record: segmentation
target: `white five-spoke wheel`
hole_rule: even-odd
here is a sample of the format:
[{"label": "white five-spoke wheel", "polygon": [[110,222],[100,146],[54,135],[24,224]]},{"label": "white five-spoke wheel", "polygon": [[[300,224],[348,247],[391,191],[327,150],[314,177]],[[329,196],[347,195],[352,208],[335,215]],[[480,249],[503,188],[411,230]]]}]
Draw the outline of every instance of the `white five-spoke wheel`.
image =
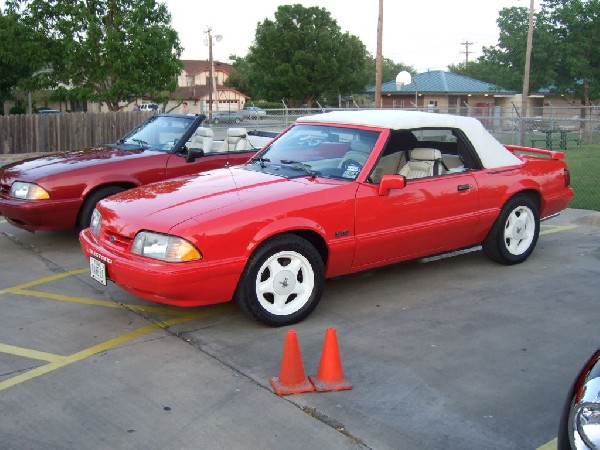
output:
[{"label": "white five-spoke wheel", "polygon": [[529,249],[536,235],[536,231],[537,227],[536,218],[532,210],[525,206],[521,206],[514,209],[509,215],[505,225],[504,234],[504,239],[507,250],[513,255],[521,255]]},{"label": "white five-spoke wheel", "polygon": [[322,258],[313,245],[304,239],[292,234],[284,234],[273,238],[265,242],[253,253],[245,269],[236,292],[236,300],[242,309],[264,323],[277,326],[292,324],[305,318],[316,306],[321,296],[324,283],[324,266]]},{"label": "white five-spoke wheel", "polygon": [[315,278],[313,270],[309,262],[302,254],[292,251],[284,251],[275,254],[268,258],[258,271],[256,281],[256,290],[257,298],[262,307],[270,313],[276,315],[289,315],[299,310],[308,302],[315,285]]},{"label": "white five-spoke wheel", "polygon": [[537,203],[529,196],[522,194],[518,194],[510,199],[502,209],[495,223],[482,245],[485,253],[490,259],[503,264],[516,264],[525,261],[533,251],[539,235],[539,212]]}]

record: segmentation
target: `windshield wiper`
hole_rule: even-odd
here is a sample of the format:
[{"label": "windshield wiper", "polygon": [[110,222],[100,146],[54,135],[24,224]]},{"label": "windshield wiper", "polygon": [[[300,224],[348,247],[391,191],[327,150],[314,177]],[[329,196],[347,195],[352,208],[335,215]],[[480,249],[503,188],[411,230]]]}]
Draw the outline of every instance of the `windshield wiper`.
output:
[{"label": "windshield wiper", "polygon": [[132,138],[131,141],[132,141],[140,145],[145,149],[149,147],[149,145],[146,141],[139,139]]},{"label": "windshield wiper", "polygon": [[317,176],[317,172],[312,170],[312,167],[308,164],[297,161],[285,160],[281,160],[282,164],[291,166],[293,169],[298,170],[302,170],[314,178],[315,177]]},{"label": "windshield wiper", "polygon": [[271,162],[271,160],[267,158],[258,157],[254,157],[249,161],[252,163],[256,163],[256,162],[260,163],[260,166],[261,168],[265,168],[267,166],[263,163],[267,162]]}]

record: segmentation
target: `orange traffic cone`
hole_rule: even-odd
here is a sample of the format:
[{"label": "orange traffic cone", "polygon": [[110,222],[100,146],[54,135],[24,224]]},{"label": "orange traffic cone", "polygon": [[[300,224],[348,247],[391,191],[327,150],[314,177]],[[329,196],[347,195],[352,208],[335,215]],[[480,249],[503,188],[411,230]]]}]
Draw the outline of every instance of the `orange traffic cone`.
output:
[{"label": "orange traffic cone", "polygon": [[276,394],[280,395],[296,394],[314,391],[315,389],[306,376],[303,367],[300,350],[296,333],[294,330],[289,330],[286,334],[279,376],[271,378],[270,382]]},{"label": "orange traffic cone", "polygon": [[326,332],[321,358],[317,375],[309,377],[318,392],[345,390],[352,389],[352,385],[348,380],[344,378],[337,340],[336,331],[334,328],[328,328]]}]

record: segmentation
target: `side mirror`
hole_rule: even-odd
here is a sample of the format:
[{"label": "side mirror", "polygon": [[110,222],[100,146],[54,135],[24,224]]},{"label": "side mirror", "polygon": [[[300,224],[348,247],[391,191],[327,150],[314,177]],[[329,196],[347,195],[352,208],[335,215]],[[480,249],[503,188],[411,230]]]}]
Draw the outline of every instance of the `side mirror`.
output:
[{"label": "side mirror", "polygon": [[575,379],[565,402],[559,428],[557,450],[570,449],[600,449],[600,348],[587,362]]},{"label": "side mirror", "polygon": [[379,187],[378,194],[381,196],[388,195],[391,189],[403,189],[406,185],[406,178],[402,175],[383,175]]},{"label": "side mirror", "polygon": [[196,158],[203,157],[204,155],[204,150],[202,149],[196,149],[190,148],[187,150],[186,163],[190,163],[195,162]]}]

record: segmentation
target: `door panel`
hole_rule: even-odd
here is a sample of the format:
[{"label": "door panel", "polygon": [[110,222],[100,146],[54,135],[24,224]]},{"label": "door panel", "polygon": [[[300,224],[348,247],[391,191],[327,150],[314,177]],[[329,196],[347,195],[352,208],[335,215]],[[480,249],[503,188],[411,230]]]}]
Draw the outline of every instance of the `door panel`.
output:
[{"label": "door panel", "polygon": [[379,196],[375,185],[362,185],[358,190],[356,204],[356,226],[355,231],[357,246],[353,267],[372,266],[414,258],[472,245],[478,218],[478,190],[473,176],[466,173],[413,180],[408,180],[405,188],[393,190],[386,195]]}]

